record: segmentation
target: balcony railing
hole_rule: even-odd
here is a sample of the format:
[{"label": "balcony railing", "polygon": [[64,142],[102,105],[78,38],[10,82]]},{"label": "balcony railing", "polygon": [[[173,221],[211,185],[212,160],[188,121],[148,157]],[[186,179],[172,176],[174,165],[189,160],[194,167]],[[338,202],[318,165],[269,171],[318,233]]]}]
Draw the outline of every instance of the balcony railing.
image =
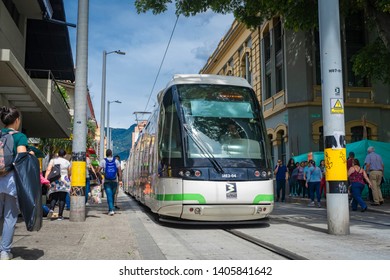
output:
[{"label": "balcony railing", "polygon": [[263,113],[265,117],[270,115],[284,108],[285,106],[285,94],[284,90],[283,90],[272,96],[263,102]]},{"label": "balcony railing", "polygon": [[59,95],[63,101],[69,111],[70,107],[65,97],[61,92],[60,87],[57,82],[51,70],[35,69],[26,69],[26,71],[31,78],[34,79],[43,79],[51,81],[51,94],[54,95]]}]

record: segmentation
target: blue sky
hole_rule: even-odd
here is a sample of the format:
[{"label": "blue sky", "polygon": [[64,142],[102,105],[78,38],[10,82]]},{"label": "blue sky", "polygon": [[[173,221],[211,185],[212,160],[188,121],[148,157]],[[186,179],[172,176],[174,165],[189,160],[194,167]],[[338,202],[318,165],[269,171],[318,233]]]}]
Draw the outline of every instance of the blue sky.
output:
[{"label": "blue sky", "polygon": [[[89,14],[88,83],[97,121],[100,122],[100,117],[103,50],[109,51],[120,50],[126,52],[125,56],[114,54],[107,55],[106,66],[106,101],[120,100],[122,104],[111,103],[110,108],[110,126],[114,128],[129,128],[135,121],[134,111],[152,111],[155,103],[157,94],[168,82],[174,74],[185,73],[198,73],[230,27],[233,20],[233,15],[223,15],[207,12],[190,18],[180,17],[163,65],[153,91],[152,89],[176,19],[173,8],[163,14],[155,15],[149,12],[145,14],[137,14],[132,0],[89,0]],[[68,1],[64,1],[67,22],[77,23],[78,0]],[[76,56],[76,28],[69,28],[74,60]],[[150,94],[151,98],[146,108]]]}]

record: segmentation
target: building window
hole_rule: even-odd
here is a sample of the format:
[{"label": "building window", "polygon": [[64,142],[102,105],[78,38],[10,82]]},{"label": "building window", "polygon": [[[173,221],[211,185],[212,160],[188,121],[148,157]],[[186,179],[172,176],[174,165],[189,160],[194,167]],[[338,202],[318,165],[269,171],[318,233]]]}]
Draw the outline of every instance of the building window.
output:
[{"label": "building window", "polygon": [[352,57],[360,50],[366,45],[365,40],[365,30],[364,17],[363,12],[357,12],[347,17],[345,21],[346,58],[347,72],[347,76],[348,86],[355,87],[365,87],[369,86],[369,81],[367,78],[363,79],[359,79],[355,74],[352,69],[353,64],[352,61]]},{"label": "building window", "polygon": [[274,95],[284,90],[285,89],[284,72],[284,54],[283,50],[284,44],[283,34],[282,23],[278,17],[274,21],[275,24],[271,30],[267,29],[262,33],[263,37],[262,44],[262,66],[264,70],[262,75],[263,87],[262,85],[263,95],[263,100],[269,99]]},{"label": "building window", "polygon": [[277,54],[281,51],[282,51],[283,42],[282,37],[282,26],[280,21],[278,21],[278,22],[274,28],[275,40],[275,53]]},{"label": "building window", "polygon": [[355,142],[360,141],[366,138],[367,139],[371,139],[371,129],[368,127],[366,127],[366,132],[364,131],[364,127],[362,126],[353,126],[355,127],[351,127],[351,143]]},{"label": "building window", "polygon": [[267,99],[271,97],[272,96],[271,87],[272,84],[271,73],[267,73],[265,80],[265,98]]},{"label": "building window", "polygon": [[277,133],[277,137],[278,141],[280,144],[278,148],[278,154],[279,154],[278,158],[282,160],[285,164],[286,162],[286,144],[284,140],[284,131],[281,131]]},{"label": "building window", "polygon": [[270,60],[271,56],[271,41],[270,32],[266,32],[268,33],[265,33],[263,38],[264,42],[264,55],[266,65]]},{"label": "building window", "polygon": [[4,4],[12,18],[18,28],[19,28],[19,24],[20,14],[12,0],[2,0]]},{"label": "building window", "polygon": [[250,56],[248,52],[246,52],[245,55],[245,74],[246,80],[247,80],[249,84],[252,84],[252,74],[250,64]]},{"label": "building window", "polygon": [[319,128],[319,140],[318,145],[319,143],[319,149],[317,150],[321,151],[324,151],[324,137],[323,126],[322,126],[320,127]]},{"label": "building window", "polygon": [[269,142],[269,150],[271,154],[272,165],[274,165],[275,161],[276,163],[274,156],[274,152],[272,143],[273,141],[273,136],[272,134],[268,134]]},{"label": "building window", "polygon": [[314,36],[315,54],[315,71],[316,85],[321,85],[321,68],[320,51],[319,32],[320,31],[316,30],[314,32]]},{"label": "building window", "polygon": [[283,90],[284,89],[283,82],[283,66],[282,64],[276,67],[276,92],[279,92]]}]

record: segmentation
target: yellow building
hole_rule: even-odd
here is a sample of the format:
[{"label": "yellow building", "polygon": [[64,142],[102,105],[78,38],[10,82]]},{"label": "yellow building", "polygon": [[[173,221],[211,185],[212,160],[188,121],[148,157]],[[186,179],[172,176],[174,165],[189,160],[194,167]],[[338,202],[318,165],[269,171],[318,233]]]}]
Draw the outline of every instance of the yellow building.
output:
[{"label": "yellow building", "polygon": [[[271,145],[271,151],[274,159],[280,158],[287,162],[290,157],[303,153],[323,150],[323,133],[320,58],[318,32],[294,32],[283,28],[283,19],[276,17],[251,30],[235,20],[210,57],[200,73],[205,74],[231,75],[244,77],[252,85],[261,104]],[[361,48],[374,39],[365,24],[362,15],[357,15],[346,20],[342,30],[343,70],[344,82],[345,134],[347,143],[358,141],[364,138],[386,142],[390,141],[390,124],[381,120],[390,119],[390,85],[367,80],[360,80],[354,75],[350,58]]]}]

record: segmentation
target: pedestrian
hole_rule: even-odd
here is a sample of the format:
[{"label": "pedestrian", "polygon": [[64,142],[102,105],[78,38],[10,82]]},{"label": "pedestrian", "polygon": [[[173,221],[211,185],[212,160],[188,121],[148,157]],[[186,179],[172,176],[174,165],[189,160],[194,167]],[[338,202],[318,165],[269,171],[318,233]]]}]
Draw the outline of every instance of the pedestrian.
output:
[{"label": "pedestrian", "polygon": [[45,177],[47,180],[52,168],[56,165],[60,165],[61,175],[59,179],[55,180],[50,183],[50,187],[48,191],[48,196],[50,200],[50,208],[49,212],[47,216],[49,219],[52,218],[56,204],[58,201],[59,207],[58,217],[57,220],[62,221],[63,219],[63,212],[65,208],[66,198],[70,191],[71,185],[70,176],[71,178],[71,165],[69,161],[65,157],[66,153],[64,149],[60,149],[58,153],[58,157],[51,159],[49,163]]},{"label": "pedestrian", "polygon": [[106,158],[100,161],[100,165],[99,171],[104,171],[104,189],[106,193],[108,206],[108,213],[111,217],[115,214],[114,207],[115,193],[118,185],[117,178],[119,179],[119,182],[122,182],[122,175],[120,163],[112,157],[112,153],[111,149],[107,149],[106,154]]},{"label": "pedestrian", "polygon": [[351,151],[350,153],[349,151],[349,155],[347,161],[347,171],[349,171],[352,166],[353,166],[355,157],[355,153]]},{"label": "pedestrian", "polygon": [[304,199],[306,191],[304,175],[305,162],[303,161],[299,164],[297,177],[298,183],[298,191],[297,189],[298,196],[300,196],[302,191],[303,196],[302,196]]},{"label": "pedestrian", "polygon": [[367,210],[367,206],[363,199],[361,195],[364,189],[365,185],[365,179],[370,189],[372,187],[371,183],[365,171],[365,170],[360,167],[360,163],[358,159],[354,159],[354,163],[353,164],[348,171],[348,175],[349,181],[351,185],[351,192],[353,199],[351,204],[352,210],[352,211],[356,211],[357,209],[357,205],[359,204],[361,208],[361,212],[363,212]]},{"label": "pedestrian", "polygon": [[295,162],[293,158],[290,158],[290,159],[287,165],[289,176],[288,182],[289,188],[289,197],[295,196],[294,195],[296,191],[295,188],[295,181],[292,177],[292,173],[296,167],[295,164]]},{"label": "pedestrian", "polygon": [[320,168],[316,166],[315,161],[310,159],[309,163],[309,167],[307,172],[306,183],[306,187],[309,189],[311,202],[310,202],[308,206],[315,206],[314,197],[314,192],[316,193],[317,199],[317,207],[320,208],[321,206],[320,181],[321,183],[322,176],[322,172]]},{"label": "pedestrian", "polygon": [[[13,258],[11,250],[15,229],[19,211],[16,186],[14,176],[15,176],[12,163],[17,153],[27,152],[28,142],[26,135],[17,131],[20,127],[21,121],[21,114],[15,107],[0,107],[0,118],[5,127],[1,129],[1,140],[6,139],[10,145],[8,147],[6,142],[3,147],[4,169],[0,176],[0,220],[2,231],[0,242],[0,260],[9,260]],[[8,160],[6,157],[8,154]]]},{"label": "pedestrian", "polygon": [[[114,208],[118,210],[121,208],[117,205],[117,199],[119,191],[119,189],[122,185],[122,181],[119,181],[119,178],[117,178],[118,180],[118,186],[115,193],[114,202]],[[120,156],[118,155],[117,154],[114,158],[120,163],[121,163]],[[121,166],[120,168],[123,173]]]},{"label": "pedestrian", "polygon": [[88,197],[89,199],[89,194],[91,191],[91,177],[96,178],[97,178],[94,168],[92,167],[91,160],[87,150],[86,159],[86,179],[85,198],[85,202],[86,206],[89,206]]},{"label": "pedestrian", "polygon": [[320,168],[322,173],[322,177],[320,185],[320,194],[322,197],[322,193],[324,194],[324,198],[326,198],[326,186],[325,169],[326,171],[325,166],[325,162],[326,161],[322,160],[320,162],[319,168]]},{"label": "pedestrian", "polygon": [[370,205],[375,206],[381,206],[384,202],[380,186],[384,172],[384,164],[382,158],[379,154],[375,153],[375,148],[371,145],[367,150],[368,153],[365,159],[366,169],[369,173],[369,177],[371,184],[372,193],[374,202]]},{"label": "pedestrian", "polygon": [[285,198],[286,180],[287,182],[289,176],[287,167],[283,164],[282,160],[278,160],[274,170],[274,174],[276,175],[276,187],[277,197],[276,201],[279,202],[280,198],[280,192],[282,192],[281,202],[285,202]]},{"label": "pedestrian", "polygon": [[[295,163],[295,168],[293,170],[291,174],[291,181],[293,192],[293,196],[295,197],[299,196],[300,192],[299,189],[298,176],[300,163],[298,162]],[[290,181],[290,178],[289,179]]]},{"label": "pedestrian", "polygon": [[303,173],[304,179],[303,177],[305,184],[303,188],[303,197],[305,197],[306,195],[305,191],[306,192],[307,192],[307,198],[310,198],[310,193],[309,188],[305,187],[307,186],[306,182],[307,184],[307,178],[308,174],[307,173],[310,166],[311,168],[311,164],[310,161],[305,161],[304,164]]}]

